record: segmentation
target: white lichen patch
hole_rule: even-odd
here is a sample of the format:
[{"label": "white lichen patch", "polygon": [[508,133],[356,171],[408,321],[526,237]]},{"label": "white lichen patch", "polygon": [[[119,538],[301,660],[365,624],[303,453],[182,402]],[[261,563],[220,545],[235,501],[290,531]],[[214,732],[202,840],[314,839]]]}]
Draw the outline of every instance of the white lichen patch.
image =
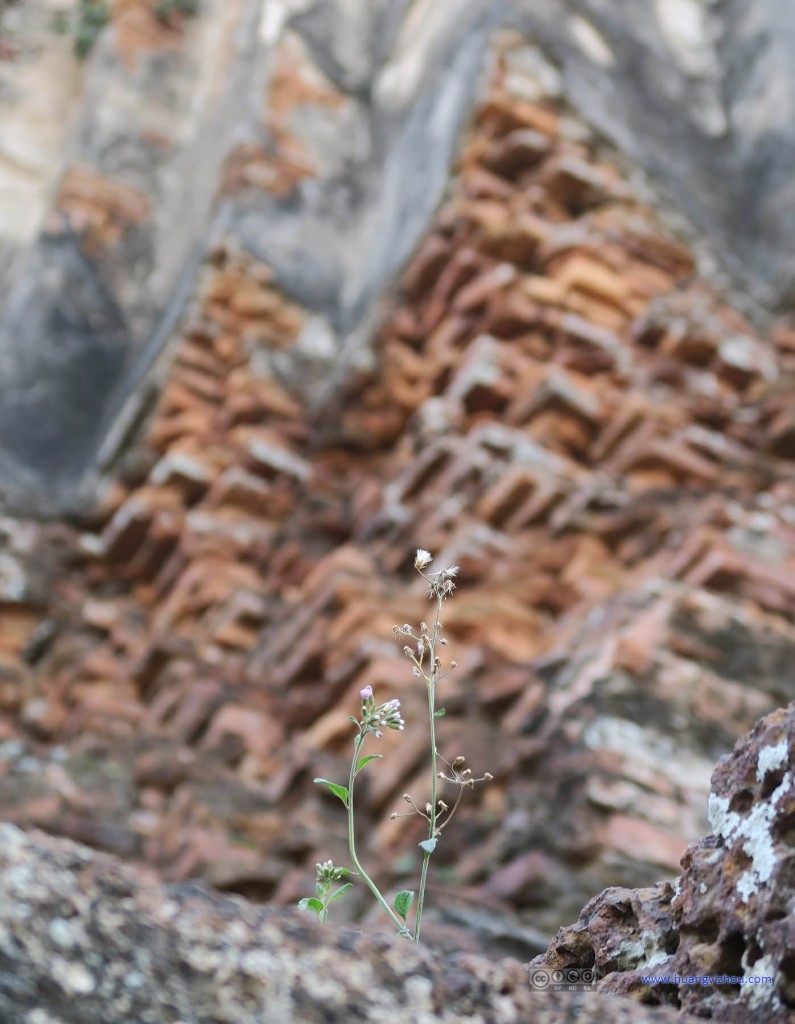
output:
[{"label": "white lichen patch", "polygon": [[643,727],[631,721],[613,716],[600,716],[587,725],[583,735],[584,742],[590,749],[615,751],[624,758],[625,774],[637,781],[663,776],[673,785],[691,791],[703,787],[703,792],[708,789],[710,777],[714,766],[711,762],[692,753],[677,749],[673,739],[649,727]]},{"label": "white lichen patch", "polygon": [[30,1012],[25,1019],[25,1024],[60,1024],[60,1020],[44,1010],[39,1008]]},{"label": "white lichen patch", "polygon": [[708,74],[714,70],[714,52],[705,9],[699,0],[656,0],[656,13],[662,35],[672,54],[684,72],[697,76]]},{"label": "white lichen patch", "polygon": [[65,949],[72,948],[77,942],[77,937],[72,923],[63,918],[57,918],[50,922],[48,929],[51,940],[55,945]]},{"label": "white lichen patch", "polygon": [[644,965],[644,969],[648,971],[668,963],[672,955],[662,950],[660,950],[649,957]]},{"label": "white lichen patch", "polygon": [[196,944],[196,945],[185,950],[185,961],[198,971],[205,973],[211,973],[217,970],[222,966],[223,960],[223,950],[215,948],[209,948],[205,946]]},{"label": "white lichen patch", "polygon": [[635,969],[648,971],[668,962],[671,955],[663,946],[663,936],[653,931],[646,931],[641,934],[640,942],[629,944],[641,950],[636,958],[636,962],[632,965]]},{"label": "white lichen patch", "polygon": [[709,798],[708,817],[714,834],[723,838],[729,850],[739,844],[752,861],[751,866],[739,879],[736,887],[744,902],[748,902],[751,895],[771,878],[777,859],[771,829],[779,802],[793,785],[791,773],[787,772],[782,781],[766,802],[757,804],[745,817],[729,810],[729,799],[711,793]]},{"label": "white lichen patch", "polygon": [[51,964],[51,972],[54,979],[68,995],[86,995],[93,992],[96,984],[94,978],[82,963],[72,963],[55,957]]},{"label": "white lichen patch", "polygon": [[621,943],[616,958],[616,962],[621,969],[628,970],[634,969],[640,960],[644,959],[645,955],[645,950],[643,942],[637,941],[626,940]]},{"label": "white lichen patch", "polygon": [[410,997],[410,1002],[413,1007],[421,1008],[424,1010],[431,1011],[433,1007],[433,983],[431,979],[417,975],[414,975],[406,979],[404,983],[405,989]]},{"label": "white lichen patch", "polygon": [[775,983],[778,972],[776,964],[765,954],[751,966],[747,967],[744,964],[744,977],[762,978],[767,977],[773,979],[773,983],[765,982],[749,985],[744,990],[751,992],[748,1001],[749,1006],[754,1008],[762,1006],[775,998],[777,993],[777,987]]},{"label": "white lichen patch", "polygon": [[785,737],[777,743],[763,748],[759,752],[757,764],[757,780],[761,782],[768,772],[775,771],[787,763],[788,755],[788,745]]},{"label": "white lichen patch", "polygon": [[598,65],[604,67],[609,67],[615,64],[615,54],[603,35],[588,21],[580,15],[575,15],[569,18],[569,28],[573,38],[583,53]]}]

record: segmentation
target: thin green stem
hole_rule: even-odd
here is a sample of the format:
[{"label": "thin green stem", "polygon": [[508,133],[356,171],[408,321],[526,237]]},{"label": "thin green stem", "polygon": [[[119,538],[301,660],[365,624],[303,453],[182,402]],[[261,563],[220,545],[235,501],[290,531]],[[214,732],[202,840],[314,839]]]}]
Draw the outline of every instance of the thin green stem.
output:
[{"label": "thin green stem", "polygon": [[363,739],[360,734],[354,741],[354,751],[349,778],[347,807],[348,813],[348,829],[349,851],[353,866],[402,935],[406,933],[406,926],[397,916],[375,884],[363,869],[356,854],[355,845],[355,831],[353,798],[356,769],[360,751],[363,745]]},{"label": "thin green stem", "polygon": [[[443,597],[437,593],[437,607],[433,630],[430,640],[429,656],[430,662],[430,676],[426,678],[428,693],[428,710],[431,756],[431,793],[428,840],[437,838],[437,774],[438,760],[435,736],[435,687],[437,670],[436,665],[436,643],[440,626],[440,620]],[[419,943],[431,851],[424,851],[415,920],[415,926],[413,940],[416,947]]]}]

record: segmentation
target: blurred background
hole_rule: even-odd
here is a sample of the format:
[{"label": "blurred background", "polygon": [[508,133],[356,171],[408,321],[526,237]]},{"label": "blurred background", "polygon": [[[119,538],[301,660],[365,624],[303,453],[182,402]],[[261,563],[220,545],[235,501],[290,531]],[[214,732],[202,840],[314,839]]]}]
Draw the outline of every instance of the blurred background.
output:
[{"label": "blurred background", "polygon": [[[428,914],[458,942],[525,957],[537,953],[602,888],[675,878],[687,844],[707,832],[706,802],[713,765],[761,715],[795,698],[795,477],[793,282],[795,92],[790,64],[795,18],[766,2],[669,0],[503,0],[0,0],[0,805],[5,820],[71,837],[182,881],[194,878],[259,901],[289,905],[313,891],[315,861],[347,862],[345,812],[312,778],[345,780],[360,689],[402,701],[407,730],[380,740],[383,757],[361,778],[361,855],[388,890],[409,885],[420,863],[421,820],[389,817],[406,790],[426,801],[424,702],[391,627],[432,613],[412,563],[419,546],[462,571],[442,621],[457,668],[441,686],[440,752],[496,779],[467,798],[435,854]],[[337,906],[342,920],[373,918],[370,898],[357,889]]]}]

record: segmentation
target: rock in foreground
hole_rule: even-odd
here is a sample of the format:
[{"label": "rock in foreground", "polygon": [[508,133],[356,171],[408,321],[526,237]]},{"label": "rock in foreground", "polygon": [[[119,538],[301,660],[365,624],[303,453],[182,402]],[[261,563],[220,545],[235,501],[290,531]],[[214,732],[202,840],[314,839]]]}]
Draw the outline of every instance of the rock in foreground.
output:
[{"label": "rock in foreground", "polygon": [[593,1024],[670,1024],[683,1018],[666,1008],[640,1009],[628,1001],[588,993],[558,994],[529,991],[525,967],[516,962],[493,963],[473,955],[443,957],[423,949],[416,953],[407,941],[346,930],[339,935],[291,912],[267,910],[193,886],[165,887],[152,875],[77,844],[0,826],[0,1019],[6,1024],[223,1024],[307,1024],[324,1021],[525,1022],[552,1024],[584,1019]]},{"label": "rock in foreground", "polygon": [[760,720],[752,731],[739,740],[732,754],[722,759],[712,776],[709,811],[713,834],[692,845],[681,862],[685,872],[677,882],[639,890],[609,889],[588,904],[573,927],[561,929],[548,951],[532,963],[549,967],[595,967],[599,991],[633,996],[644,1003],[667,1004],[705,1018],[732,1024],[783,1024],[792,1020],[795,1007],[795,776],[792,767],[795,744],[795,703]]}]

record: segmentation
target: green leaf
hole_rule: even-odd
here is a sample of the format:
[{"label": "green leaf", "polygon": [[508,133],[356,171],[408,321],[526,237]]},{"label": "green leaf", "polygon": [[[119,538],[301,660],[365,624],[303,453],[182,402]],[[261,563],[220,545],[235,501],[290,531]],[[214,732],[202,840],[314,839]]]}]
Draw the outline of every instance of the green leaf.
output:
[{"label": "green leaf", "polygon": [[323,911],[324,907],[322,902],[315,898],[305,898],[298,902],[298,908],[307,911],[312,911],[319,914]]},{"label": "green leaf", "polygon": [[321,925],[324,925],[328,915],[328,910],[324,906],[319,913],[319,921]]},{"label": "green leaf", "polygon": [[434,718],[437,719],[444,717],[447,711],[443,708],[434,712]]},{"label": "green leaf", "polygon": [[346,891],[352,887],[352,883],[347,883],[342,886],[329,898],[328,903],[329,905],[336,900]]},{"label": "green leaf", "polygon": [[374,754],[372,755],[368,755],[360,759],[357,765],[356,770],[357,773],[369,762],[375,759],[383,758],[383,755],[379,754]]},{"label": "green leaf", "polygon": [[431,854],[435,850],[438,840],[439,839],[435,838],[430,838],[419,843],[419,845],[426,853]]},{"label": "green leaf", "polygon": [[405,921],[409,910],[414,900],[414,891],[402,890],[396,896],[394,902],[394,908],[398,916]]},{"label": "green leaf", "polygon": [[333,783],[323,778],[316,778],[312,781],[317,784],[323,784],[336,796],[342,801],[346,808],[348,807],[348,791],[347,787]]}]

